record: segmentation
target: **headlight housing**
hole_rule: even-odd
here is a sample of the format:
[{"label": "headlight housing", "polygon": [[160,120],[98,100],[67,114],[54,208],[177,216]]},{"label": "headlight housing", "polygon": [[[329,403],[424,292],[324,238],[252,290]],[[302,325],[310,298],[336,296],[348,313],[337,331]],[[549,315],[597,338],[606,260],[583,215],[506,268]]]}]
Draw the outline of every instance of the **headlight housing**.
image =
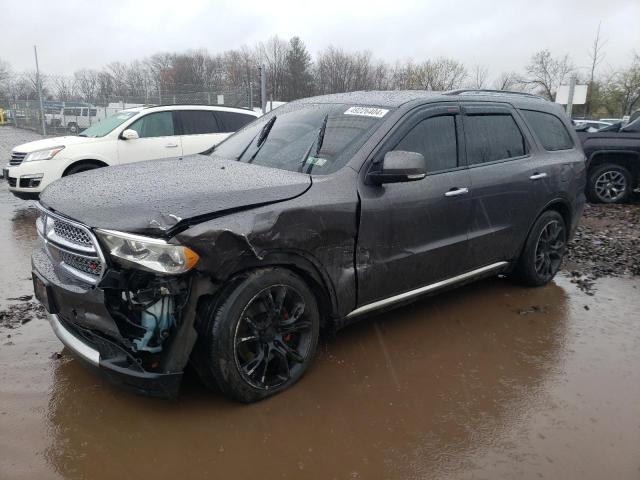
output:
[{"label": "headlight housing", "polygon": [[108,249],[108,253],[114,261],[125,266],[130,266],[151,272],[170,275],[186,273],[199,261],[199,256],[189,248],[179,245],[170,244],[163,240],[115,231],[98,229],[96,233]]},{"label": "headlight housing", "polygon": [[35,151],[27,154],[23,161],[26,162],[33,161],[48,160],[52,158],[65,148],[64,146],[57,146],[57,147]]}]

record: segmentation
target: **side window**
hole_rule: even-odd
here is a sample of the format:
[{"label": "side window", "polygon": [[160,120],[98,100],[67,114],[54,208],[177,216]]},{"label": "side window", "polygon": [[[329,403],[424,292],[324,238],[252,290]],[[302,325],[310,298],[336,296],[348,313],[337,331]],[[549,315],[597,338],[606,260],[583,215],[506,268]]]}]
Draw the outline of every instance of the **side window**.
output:
[{"label": "side window", "polygon": [[[574,148],[574,144],[572,139],[561,120],[553,114],[530,110],[520,110],[527,122],[531,127],[545,149],[549,151],[554,151]],[[600,127],[592,125],[596,128]]]},{"label": "side window", "polygon": [[256,117],[252,115],[245,114],[233,112],[217,111],[216,115],[221,125],[221,131],[226,133],[229,132],[235,132],[256,119]]},{"label": "side window", "polygon": [[396,146],[394,150],[417,152],[424,155],[428,173],[456,168],[458,164],[455,117],[451,115],[446,115],[428,118],[415,125]]},{"label": "side window", "polygon": [[185,135],[219,133],[220,131],[217,121],[212,111],[202,110],[185,110],[180,112],[180,116],[183,129],[183,135]]},{"label": "side window", "polygon": [[130,126],[128,128],[136,131],[140,138],[146,138],[168,136],[174,135],[174,125],[172,112],[168,111],[166,112],[158,112],[149,114],[136,121]]},{"label": "side window", "polygon": [[525,154],[525,141],[513,117],[507,114],[489,114],[487,115],[467,115],[464,119],[465,138],[468,164],[472,165],[518,157]]}]

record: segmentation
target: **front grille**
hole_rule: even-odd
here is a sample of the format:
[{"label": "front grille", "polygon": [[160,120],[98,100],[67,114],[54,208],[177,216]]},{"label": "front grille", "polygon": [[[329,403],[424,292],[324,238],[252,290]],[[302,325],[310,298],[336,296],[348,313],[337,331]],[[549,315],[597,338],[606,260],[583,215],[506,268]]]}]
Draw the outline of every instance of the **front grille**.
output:
[{"label": "front grille", "polygon": [[84,230],[69,223],[54,218],[54,231],[56,235],[72,243],[88,247],[93,245],[90,237]]},{"label": "front grille", "polygon": [[15,166],[20,165],[23,161],[27,154],[25,153],[12,151],[11,158],[9,162],[10,166]]},{"label": "front grille", "polygon": [[105,268],[104,258],[101,253],[97,240],[86,226],[60,216],[40,207],[41,213],[36,223],[39,233],[45,240],[49,256],[53,263],[72,275],[88,283],[97,284],[104,272]]},{"label": "front grille", "polygon": [[16,187],[17,181],[17,179],[15,178],[9,177],[8,179],[8,183],[10,187]]},{"label": "front grille", "polygon": [[99,278],[102,273],[102,266],[98,259],[84,257],[65,251],[60,251],[61,259],[66,265],[79,271]]}]

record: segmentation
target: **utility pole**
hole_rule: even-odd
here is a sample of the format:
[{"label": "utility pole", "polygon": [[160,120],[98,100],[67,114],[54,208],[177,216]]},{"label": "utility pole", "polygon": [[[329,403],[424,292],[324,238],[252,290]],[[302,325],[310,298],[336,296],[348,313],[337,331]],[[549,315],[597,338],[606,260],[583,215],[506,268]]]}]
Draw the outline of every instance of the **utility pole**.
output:
[{"label": "utility pole", "polygon": [[261,108],[264,115],[266,112],[267,99],[266,94],[266,69],[264,64],[259,66],[260,75],[261,97]]},{"label": "utility pole", "polygon": [[576,82],[576,75],[572,74],[570,78],[570,82],[566,110],[567,116],[571,119],[572,115],[572,111],[574,94],[575,90]]},{"label": "utility pole", "polygon": [[42,94],[41,81],[40,77],[38,61],[37,50],[36,46],[34,44],[34,51],[36,67],[36,81],[39,100],[40,113],[42,125],[42,129],[43,135],[46,135],[46,125],[44,113]]}]

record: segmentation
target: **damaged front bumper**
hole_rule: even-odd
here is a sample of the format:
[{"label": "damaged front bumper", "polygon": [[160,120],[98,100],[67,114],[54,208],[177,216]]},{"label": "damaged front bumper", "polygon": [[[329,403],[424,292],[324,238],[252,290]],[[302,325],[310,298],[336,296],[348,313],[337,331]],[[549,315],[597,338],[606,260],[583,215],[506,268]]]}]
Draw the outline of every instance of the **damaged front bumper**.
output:
[{"label": "damaged front bumper", "polygon": [[[191,322],[183,323],[166,339],[163,350],[158,352],[136,351],[125,321],[117,318],[123,316],[112,308],[113,299],[121,297],[122,293],[116,289],[105,289],[70,274],[64,263],[58,263],[57,258],[49,252],[53,247],[40,236],[35,243],[32,254],[32,268],[36,295],[48,311],[51,325],[56,335],[72,354],[84,364],[94,369],[109,381],[136,393],[157,397],[174,398],[178,395],[184,368],[195,340]],[[188,301],[189,308],[184,308],[192,317],[195,310]]]},{"label": "damaged front bumper", "polygon": [[183,373],[154,373],[145,371],[142,367],[132,368],[132,364],[127,357],[127,352],[114,342],[97,334],[66,321],[57,314],[49,314],[49,320],[54,333],[71,353],[78,359],[112,383],[137,393],[151,396],[173,398],[178,394]]}]

